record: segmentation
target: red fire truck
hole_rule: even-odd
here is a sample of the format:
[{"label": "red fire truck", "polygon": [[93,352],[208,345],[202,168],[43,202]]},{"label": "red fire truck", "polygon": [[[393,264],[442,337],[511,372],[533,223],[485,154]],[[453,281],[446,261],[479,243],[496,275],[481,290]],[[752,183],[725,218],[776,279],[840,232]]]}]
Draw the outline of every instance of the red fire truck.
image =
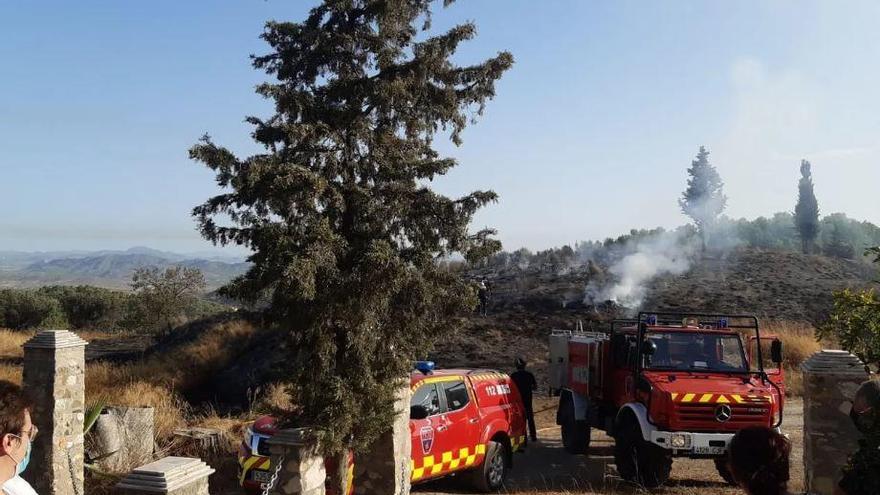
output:
[{"label": "red fire truck", "polygon": [[[435,370],[432,362],[418,362],[418,370],[411,375],[411,391],[410,427],[412,447],[412,467],[411,482],[418,483],[451,475],[464,476],[477,488],[483,491],[495,491],[501,488],[513,462],[513,453],[524,449],[526,442],[524,409],[519,393],[509,376],[492,370]],[[247,431],[239,452],[240,483],[249,492],[259,492],[272,477],[271,460],[264,442],[275,433],[275,420],[265,417],[256,421]]]},{"label": "red fire truck", "polygon": [[[562,331],[554,330],[550,336],[550,373],[551,391],[560,397],[557,416],[565,449],[572,453],[588,453],[591,428],[603,430],[615,439],[615,460],[620,477],[647,487],[655,487],[667,482],[674,457],[714,459],[719,472],[726,481],[733,482],[723,459],[730,440],[737,430],[750,426],[781,427],[784,402],[784,377],[782,369],[782,343],[775,336],[761,336],[757,317],[748,315],[653,313],[642,312],[633,320],[612,321],[609,332]],[[764,369],[764,356],[768,350],[776,369]]]}]

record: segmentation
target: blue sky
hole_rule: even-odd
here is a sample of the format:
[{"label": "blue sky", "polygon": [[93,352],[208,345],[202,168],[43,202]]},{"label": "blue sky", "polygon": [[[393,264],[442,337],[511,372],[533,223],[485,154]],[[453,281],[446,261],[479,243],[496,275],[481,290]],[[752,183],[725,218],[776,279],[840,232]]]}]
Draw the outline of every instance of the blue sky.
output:
[{"label": "blue sky", "polygon": [[[469,19],[478,23],[479,37],[461,50],[457,60],[466,64],[509,49],[517,62],[498,86],[498,94],[479,123],[465,131],[462,147],[441,143],[441,150],[458,158],[461,166],[435,184],[443,192],[457,195],[476,188],[493,188],[502,198],[477,216],[474,227],[495,226],[508,250],[523,246],[536,249],[618,234],[637,227],[676,226],[686,221],[675,205],[686,179],[685,170],[700,144],[710,147],[712,160],[726,182],[729,216],[750,218],[793,208],[800,158],[812,160],[820,209],[880,223],[880,167],[874,164],[880,131],[880,3],[801,1],[589,1],[461,0],[436,14],[435,30]],[[106,1],[0,2],[0,246],[0,250],[102,249],[146,245],[185,252],[210,248],[196,233],[189,210],[216,192],[211,172],[187,159],[187,149],[205,132],[242,155],[255,151],[244,116],[268,114],[271,108],[252,91],[264,76],[250,67],[248,55],[266,51],[258,36],[266,19],[302,19],[312,2],[275,0],[122,2]]]}]

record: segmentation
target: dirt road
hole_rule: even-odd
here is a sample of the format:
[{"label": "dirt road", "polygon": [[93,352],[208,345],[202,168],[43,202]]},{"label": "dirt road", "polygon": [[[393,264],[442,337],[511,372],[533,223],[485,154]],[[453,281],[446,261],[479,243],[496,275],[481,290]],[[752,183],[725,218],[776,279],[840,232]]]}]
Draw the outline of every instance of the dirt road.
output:
[{"label": "dirt road", "polygon": [[[539,413],[536,420],[539,430],[539,442],[529,446],[526,453],[517,454],[514,461],[515,465],[505,493],[516,494],[565,494],[569,493],[600,494],[617,494],[646,493],[618,478],[614,465],[612,448],[614,442],[602,432],[593,432],[589,456],[575,456],[565,453],[562,447],[559,428],[555,424],[555,401],[543,399],[535,406]],[[694,495],[735,495],[743,492],[726,485],[715,471],[714,462],[703,460],[675,459],[669,484],[651,493]],[[793,450],[791,461],[792,481],[789,486],[790,491],[797,492],[802,489],[803,481],[802,449],[803,407],[801,399],[787,400],[783,430],[791,437]],[[419,486],[413,491],[426,495],[459,495],[473,493],[462,486],[458,480],[452,478]]]}]

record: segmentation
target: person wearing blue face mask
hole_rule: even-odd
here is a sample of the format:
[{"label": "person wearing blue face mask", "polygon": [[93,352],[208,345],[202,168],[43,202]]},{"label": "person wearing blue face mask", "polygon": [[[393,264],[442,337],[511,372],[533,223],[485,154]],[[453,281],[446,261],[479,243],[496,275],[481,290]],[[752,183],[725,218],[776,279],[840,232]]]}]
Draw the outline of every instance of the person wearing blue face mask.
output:
[{"label": "person wearing blue face mask", "polygon": [[31,486],[20,476],[27,467],[30,458],[31,448],[31,443],[37,434],[37,427],[32,423],[30,413],[33,408],[32,403],[19,386],[7,381],[0,380],[0,490],[5,495],[37,495]]}]

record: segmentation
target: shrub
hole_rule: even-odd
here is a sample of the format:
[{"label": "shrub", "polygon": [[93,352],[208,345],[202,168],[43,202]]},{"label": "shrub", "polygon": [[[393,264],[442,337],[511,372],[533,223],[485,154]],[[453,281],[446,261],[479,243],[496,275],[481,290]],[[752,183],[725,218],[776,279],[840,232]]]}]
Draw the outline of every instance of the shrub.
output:
[{"label": "shrub", "polygon": [[817,335],[822,338],[832,338],[837,340],[843,348],[853,353],[867,365],[880,366],[880,299],[873,289],[860,291],[848,289],[833,294],[833,309],[828,320],[817,329]]},{"label": "shrub", "polygon": [[0,291],[0,326],[18,330],[30,328],[44,328],[52,326],[62,327],[67,325],[60,303],[55,299],[47,296],[37,291],[25,290],[6,289]]}]

